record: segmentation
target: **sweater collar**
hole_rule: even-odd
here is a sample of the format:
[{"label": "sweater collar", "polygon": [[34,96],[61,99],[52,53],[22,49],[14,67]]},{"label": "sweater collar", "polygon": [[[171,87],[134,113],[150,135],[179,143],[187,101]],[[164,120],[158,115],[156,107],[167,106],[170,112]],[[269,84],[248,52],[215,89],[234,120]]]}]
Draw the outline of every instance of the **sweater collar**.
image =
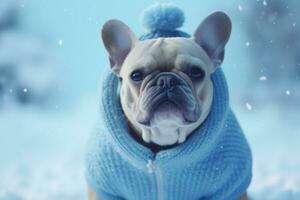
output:
[{"label": "sweater collar", "polygon": [[151,150],[137,142],[130,134],[127,127],[126,119],[121,107],[119,95],[119,91],[120,81],[110,70],[106,70],[103,74],[101,85],[100,106],[100,118],[103,128],[107,130],[106,133],[112,145],[120,155],[138,168],[145,168],[149,159],[154,159],[162,165],[171,165],[181,163],[187,164],[192,161],[203,159],[208,156],[211,149],[215,147],[218,138],[224,125],[228,109],[228,90],[226,81],[222,69],[218,68],[212,75],[212,79],[214,88],[214,96],[211,111],[205,121],[188,137],[186,141],[170,149],[164,150],[154,154]]}]

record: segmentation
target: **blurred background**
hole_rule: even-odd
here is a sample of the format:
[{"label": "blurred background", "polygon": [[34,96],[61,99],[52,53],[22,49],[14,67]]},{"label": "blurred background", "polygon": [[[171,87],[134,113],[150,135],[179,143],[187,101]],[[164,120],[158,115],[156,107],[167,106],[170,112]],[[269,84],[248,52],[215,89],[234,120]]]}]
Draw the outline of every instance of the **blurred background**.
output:
[{"label": "blurred background", "polygon": [[[96,121],[100,75],[103,69],[108,66],[107,55],[100,41],[100,27],[108,19],[117,18],[128,24],[138,36],[145,32],[139,21],[139,16],[142,10],[155,2],[167,2],[146,0],[125,1],[117,0],[104,1],[96,0],[77,1],[45,0],[0,0],[0,200],[61,200],[66,199],[79,200],[86,199],[83,171],[85,142]],[[222,10],[232,18],[233,32],[226,49],[225,61],[222,66],[227,78],[230,90],[231,105],[251,145],[254,159],[253,178],[248,194],[254,199],[300,199],[300,161],[299,157],[300,145],[300,32],[300,2],[295,0],[253,0],[249,1],[237,0],[228,1],[214,0],[197,1],[188,0],[184,1],[174,0],[173,2],[184,10],[186,21],[181,30],[192,34],[200,22],[213,11]]]}]

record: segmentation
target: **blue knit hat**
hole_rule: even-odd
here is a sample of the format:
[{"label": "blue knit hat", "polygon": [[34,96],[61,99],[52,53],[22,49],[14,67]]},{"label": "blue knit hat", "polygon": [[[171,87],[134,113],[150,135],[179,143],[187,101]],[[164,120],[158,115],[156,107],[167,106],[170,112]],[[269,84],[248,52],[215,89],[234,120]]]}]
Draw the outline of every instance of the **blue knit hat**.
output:
[{"label": "blue knit hat", "polygon": [[141,16],[141,20],[142,24],[149,32],[142,35],[139,39],[141,40],[150,39],[154,39],[160,37],[190,37],[190,35],[182,31],[176,29],[181,28],[183,24],[185,19],[183,11],[179,8],[173,4],[169,3],[157,3],[144,10]]}]

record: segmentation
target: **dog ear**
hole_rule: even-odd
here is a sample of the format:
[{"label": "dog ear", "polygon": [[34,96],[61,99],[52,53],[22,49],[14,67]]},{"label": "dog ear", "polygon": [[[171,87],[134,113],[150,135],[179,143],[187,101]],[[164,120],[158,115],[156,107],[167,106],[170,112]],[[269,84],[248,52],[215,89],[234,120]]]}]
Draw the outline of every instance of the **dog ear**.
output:
[{"label": "dog ear", "polygon": [[127,25],[122,22],[118,20],[113,19],[108,21],[103,25],[102,30],[102,40],[107,51],[108,51],[111,68],[114,73],[119,76],[119,73],[123,63],[125,59],[137,41],[136,37],[134,34]]},{"label": "dog ear", "polygon": [[225,13],[221,12],[215,12],[205,18],[203,22],[199,25],[194,34],[194,39],[205,51],[212,61],[215,67],[216,67],[220,66],[223,61],[224,55],[224,49],[227,42],[230,36],[231,30],[231,23],[230,19]]}]

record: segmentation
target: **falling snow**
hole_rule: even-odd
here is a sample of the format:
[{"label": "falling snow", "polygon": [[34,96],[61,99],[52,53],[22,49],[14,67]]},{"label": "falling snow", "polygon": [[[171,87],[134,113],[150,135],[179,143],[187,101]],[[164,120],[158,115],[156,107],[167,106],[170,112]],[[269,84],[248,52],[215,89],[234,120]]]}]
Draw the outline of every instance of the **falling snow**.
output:
[{"label": "falling snow", "polygon": [[243,11],[243,7],[240,5],[238,5],[238,9],[239,11]]},{"label": "falling snow", "polygon": [[263,5],[266,6],[267,6],[267,4],[266,0],[263,0]]},{"label": "falling snow", "polygon": [[[298,123],[299,109],[287,110],[293,99],[298,103],[297,95],[299,90],[296,86],[300,77],[298,72],[300,68],[298,62],[300,28],[297,24],[299,17],[299,3],[294,0],[294,5],[288,1],[280,1],[258,0],[254,1],[247,1],[233,2],[231,8],[240,15],[230,15],[236,23],[235,27],[247,26],[244,33],[249,33],[248,37],[244,37],[237,29],[233,41],[239,37],[239,48],[231,48],[233,59],[227,61],[229,65],[241,58],[246,60],[248,55],[242,54],[241,48],[254,52],[253,57],[241,65],[241,71],[248,70],[249,76],[243,78],[248,84],[244,94],[240,93],[235,98],[240,100],[238,104],[233,104],[239,120],[248,139],[253,153],[253,179],[248,192],[251,199],[256,200],[291,200],[300,199],[300,175],[299,170],[300,162],[298,158],[300,127]],[[0,110],[0,134],[1,138],[0,153],[1,160],[0,177],[0,200],[61,200],[66,199],[81,200],[86,198],[83,162],[84,144],[89,131],[96,119],[97,102],[92,102],[96,97],[81,96],[87,99],[82,103],[76,103],[65,112],[63,104],[52,105],[53,114],[44,110],[38,111],[31,108],[17,107],[10,111]],[[38,78],[37,82],[30,79],[30,84],[18,85],[9,85],[4,89],[8,93],[3,95],[3,99],[19,95],[27,97],[43,89],[32,87],[44,85],[55,85],[56,81],[43,82],[51,75],[59,75],[57,71],[52,72],[46,69],[46,76],[40,78],[44,71],[38,71],[34,67],[30,73],[40,77],[28,76],[32,78]],[[82,19],[90,23],[96,21],[102,14],[96,15],[89,9],[82,9]],[[56,32],[51,39],[56,47],[62,50],[66,43],[65,38],[56,38],[67,34]],[[71,16],[73,9],[71,4],[61,2],[67,9],[63,9],[65,16]],[[233,92],[241,88],[243,84],[231,84]],[[50,62],[51,58],[37,65],[42,66],[48,63],[51,68],[55,65]],[[5,2],[17,2],[17,0],[0,0],[0,11]],[[19,3],[19,8],[30,13],[29,7]],[[240,81],[230,73],[230,69],[226,68],[230,79]],[[76,67],[67,62],[66,67],[67,71]],[[21,38],[17,38],[15,42],[20,47],[26,46],[19,42]],[[61,14],[58,12],[49,13],[49,18]],[[38,58],[48,57],[47,54],[38,54]],[[36,52],[43,52],[47,50],[36,48]],[[226,150],[226,146],[219,146],[220,150]],[[90,44],[94,38],[86,38]],[[71,60],[79,62],[75,55]],[[0,12],[0,26],[2,21],[2,12]],[[289,47],[288,52],[280,47]],[[83,79],[86,83],[91,83],[91,80]],[[44,1],[47,5],[54,1]],[[74,90],[78,90],[78,85],[74,85]],[[102,7],[99,1],[97,7]],[[103,56],[101,60],[108,60]],[[0,49],[1,56],[4,50]],[[88,58],[83,56],[80,60]],[[289,71],[289,66],[294,66]],[[30,39],[24,39],[30,43]],[[259,102],[258,98],[264,98]],[[22,33],[21,27],[18,32]],[[12,53],[13,57],[18,54]],[[284,79],[286,73],[288,78]],[[16,160],[17,155],[20,159]],[[185,19],[189,21],[194,19]]]},{"label": "falling snow", "polygon": [[249,110],[252,110],[252,105],[247,102],[246,104],[246,108]]},{"label": "falling snow", "polygon": [[265,76],[261,76],[260,75],[259,80],[263,81],[267,80],[267,77]]},{"label": "falling snow", "polygon": [[63,44],[63,40],[59,40],[58,43],[59,46],[62,46]]}]

